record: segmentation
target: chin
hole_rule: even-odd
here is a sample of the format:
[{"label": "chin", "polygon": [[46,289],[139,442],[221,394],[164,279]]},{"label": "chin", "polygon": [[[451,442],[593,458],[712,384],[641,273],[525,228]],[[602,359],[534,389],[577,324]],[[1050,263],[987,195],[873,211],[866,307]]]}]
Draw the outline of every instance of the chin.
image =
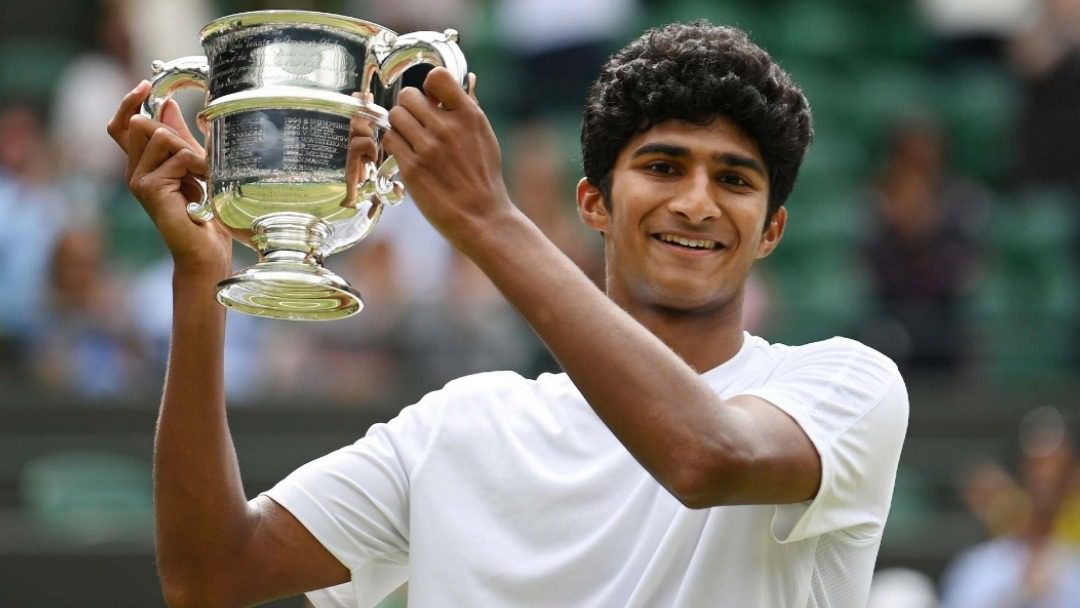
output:
[{"label": "chin", "polygon": [[731,294],[714,292],[702,293],[684,289],[679,290],[653,290],[645,300],[649,308],[659,311],[663,311],[673,314],[698,316],[711,314],[729,308],[737,299]]}]

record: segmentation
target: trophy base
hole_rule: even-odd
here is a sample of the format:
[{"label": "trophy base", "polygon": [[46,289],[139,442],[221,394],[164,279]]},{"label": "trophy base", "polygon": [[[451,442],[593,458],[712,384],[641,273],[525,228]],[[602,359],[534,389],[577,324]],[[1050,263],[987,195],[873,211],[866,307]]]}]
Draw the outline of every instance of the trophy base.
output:
[{"label": "trophy base", "polygon": [[361,297],[346,281],[327,269],[311,262],[292,260],[267,260],[254,265],[218,284],[217,300],[228,308],[252,315],[277,319],[309,321],[333,320],[351,316],[363,308]]}]

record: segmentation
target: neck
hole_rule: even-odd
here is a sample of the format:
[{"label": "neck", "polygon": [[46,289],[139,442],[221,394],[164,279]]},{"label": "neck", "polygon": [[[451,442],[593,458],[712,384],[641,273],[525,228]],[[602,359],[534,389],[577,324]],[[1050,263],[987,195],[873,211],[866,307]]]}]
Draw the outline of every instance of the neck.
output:
[{"label": "neck", "polygon": [[742,318],[742,295],[741,293],[720,308],[707,311],[692,311],[656,306],[628,306],[619,302],[634,318],[658,337],[688,364],[700,373],[707,371],[729,360],[737,354],[743,344],[744,338]]}]

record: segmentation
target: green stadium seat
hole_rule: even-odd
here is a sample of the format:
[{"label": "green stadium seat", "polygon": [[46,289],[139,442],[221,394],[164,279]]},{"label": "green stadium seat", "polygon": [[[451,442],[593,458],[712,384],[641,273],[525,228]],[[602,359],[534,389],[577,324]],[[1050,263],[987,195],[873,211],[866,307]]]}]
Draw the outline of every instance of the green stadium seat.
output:
[{"label": "green stadium seat", "polygon": [[1001,66],[981,64],[961,67],[948,76],[948,86],[941,87],[938,92],[937,111],[945,118],[949,131],[953,163],[960,171],[995,184],[1001,183],[1007,161],[1008,143],[1012,134],[1019,104],[1020,89],[1016,79]]},{"label": "green stadium seat", "polygon": [[860,54],[866,46],[870,30],[861,13],[841,3],[827,3],[800,0],[789,3],[771,16],[777,21],[776,30],[777,36],[773,43],[783,56],[794,56],[843,62],[854,55]]},{"label": "green stadium seat", "polygon": [[1043,190],[1017,194],[1011,204],[999,206],[991,228],[991,237],[995,258],[971,305],[982,335],[989,367],[1002,381],[1027,380],[1036,376],[1069,373],[1079,350],[1076,345],[1080,305],[1080,273],[1074,257],[1076,249],[1076,200],[1066,192]]},{"label": "green stadium seat", "polygon": [[21,472],[20,489],[24,506],[29,516],[44,532],[65,540],[89,545],[120,542],[145,542],[151,537],[153,514],[150,466],[126,456],[107,452],[79,450],[55,453],[27,463]]}]

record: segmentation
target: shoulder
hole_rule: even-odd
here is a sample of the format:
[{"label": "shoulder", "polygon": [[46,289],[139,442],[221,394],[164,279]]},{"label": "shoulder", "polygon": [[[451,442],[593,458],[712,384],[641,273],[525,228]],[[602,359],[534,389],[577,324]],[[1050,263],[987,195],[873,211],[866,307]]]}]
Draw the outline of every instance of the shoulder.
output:
[{"label": "shoulder", "polygon": [[535,398],[546,390],[551,390],[543,380],[543,376],[538,380],[529,379],[511,371],[497,371],[469,375],[451,381],[441,388],[427,394],[419,402],[404,409],[398,417],[423,419],[429,424],[440,426],[451,423],[457,426],[475,424],[485,419],[505,417],[526,404],[533,402]]},{"label": "shoulder", "polygon": [[438,391],[446,401],[477,404],[493,400],[499,401],[515,394],[537,390],[537,381],[526,378],[513,371],[495,371],[474,374],[462,377],[451,381]]},{"label": "shoulder", "polygon": [[875,393],[883,393],[896,384],[902,384],[901,374],[897,366],[890,358],[876,350],[857,341],[842,337],[835,337],[829,339],[797,346],[770,345],[775,357],[774,378],[796,378],[821,386],[856,385]]},{"label": "shoulder", "polygon": [[824,340],[795,346],[776,344],[768,345],[775,351],[777,356],[782,362],[795,363],[804,363],[810,361],[825,361],[832,360],[840,362],[856,362],[877,367],[894,375],[899,375],[897,366],[890,358],[873,348],[853,339],[838,336]]},{"label": "shoulder", "polygon": [[841,337],[835,337],[822,341],[795,346],[764,343],[773,360],[768,378],[756,392],[789,410],[801,409],[832,434],[841,432],[872,412],[875,418],[882,418],[887,426],[906,426],[908,411],[907,390],[896,363],[880,352],[857,341]]}]

